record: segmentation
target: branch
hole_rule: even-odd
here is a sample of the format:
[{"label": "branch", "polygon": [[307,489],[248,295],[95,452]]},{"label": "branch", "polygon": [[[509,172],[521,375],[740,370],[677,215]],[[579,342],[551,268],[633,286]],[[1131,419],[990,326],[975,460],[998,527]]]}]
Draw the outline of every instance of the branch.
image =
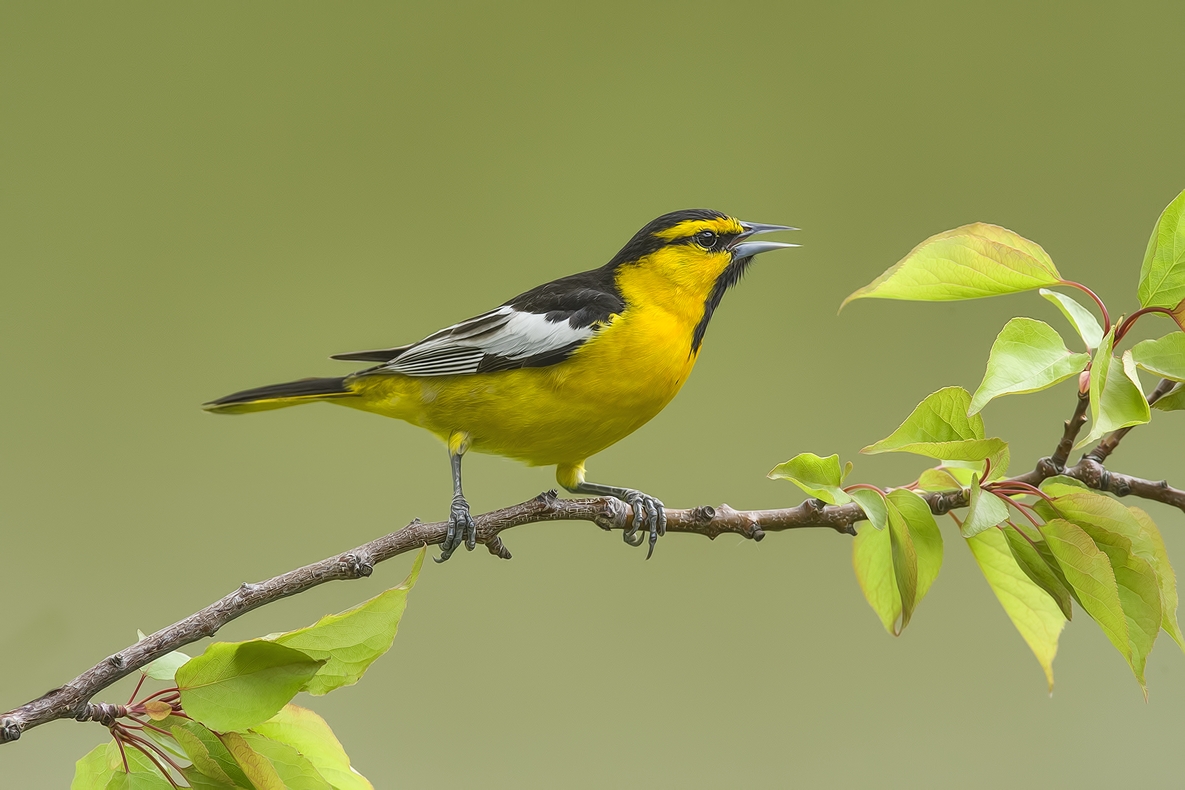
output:
[{"label": "branch", "polygon": [[[107,658],[63,686],[0,716],[0,744],[15,741],[28,729],[62,718],[103,721],[111,718],[111,705],[89,702],[94,695],[161,656],[200,639],[213,636],[223,625],[255,609],[331,581],[363,578],[371,574],[375,564],[420,547],[442,543],[448,530],[446,522],[422,523],[417,520],[407,526],[349,551],[255,584],[244,583],[239,589],[196,613]],[[667,511],[667,531],[702,535],[712,539],[727,532],[760,542],[768,531],[824,527],[855,536],[854,524],[867,518],[857,503],[829,507],[815,498],[792,508],[740,512],[726,505]],[[1121,496],[1134,495],[1185,510],[1185,491],[1173,488],[1165,481],[1151,481],[1106,470],[1093,451],[1071,468],[1064,466],[1086,417],[1089,400],[1081,393],[1075,410],[1052,457],[1042,458],[1031,472],[1001,482],[1025,483],[1035,486],[1058,473],[1081,481],[1089,487]],[[516,526],[553,521],[587,521],[607,530],[626,529],[633,521],[631,510],[613,498],[562,500],[549,491],[533,500],[475,517],[478,540],[494,555],[510,559],[499,533]],[[933,514],[940,515],[969,505],[969,490],[922,493]],[[1126,432],[1117,431],[1104,440],[1112,450]],[[1164,381],[1148,399],[1153,402],[1165,392]]]},{"label": "branch", "polygon": [[[197,640],[213,636],[224,625],[255,609],[331,581],[359,579],[370,575],[375,564],[423,546],[442,543],[447,532],[446,522],[422,523],[417,520],[407,526],[349,551],[280,575],[258,584],[244,583],[239,589],[192,615],[107,658],[65,685],[0,716],[0,744],[17,740],[25,730],[59,719],[102,720],[109,705],[88,703],[95,694],[161,656]],[[704,535],[710,539],[728,532],[760,542],[768,531],[821,527],[855,535],[854,522],[865,517],[857,506],[825,507],[816,500],[809,500],[798,507],[777,510],[739,511],[726,505],[685,510],[667,509],[667,531]],[[498,534],[515,526],[552,521],[588,521],[606,530],[624,530],[632,521],[632,513],[623,503],[611,498],[570,500],[557,499],[555,492],[546,492],[533,500],[475,517],[478,539],[492,553],[508,560],[510,556]]]}]

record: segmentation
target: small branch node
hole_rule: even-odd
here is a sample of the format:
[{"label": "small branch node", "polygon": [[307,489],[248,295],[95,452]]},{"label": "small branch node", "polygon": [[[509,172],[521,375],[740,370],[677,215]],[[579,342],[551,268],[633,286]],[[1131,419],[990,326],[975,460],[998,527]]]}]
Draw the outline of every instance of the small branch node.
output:
[{"label": "small branch node", "polygon": [[716,509],[710,506],[699,506],[692,509],[691,514],[691,519],[694,524],[698,526],[703,526],[709,524],[716,516]]},{"label": "small branch node", "polygon": [[485,541],[485,545],[490,553],[502,559],[507,560],[512,558],[511,554],[504,544],[500,537],[495,535]]},{"label": "small branch node", "polygon": [[76,717],[77,721],[94,721],[108,727],[112,726],[118,719],[128,715],[128,707],[109,703],[90,703],[84,705]]},{"label": "small branch node", "polygon": [[117,669],[122,668],[124,664],[124,659],[122,655],[117,653],[110,656],[105,659],[105,662]]},{"label": "small branch node", "polygon": [[804,506],[812,510],[816,513],[823,513],[827,506],[827,503],[820,499],[816,498],[812,498],[804,501]]},{"label": "small branch node", "polygon": [[18,740],[21,735],[21,729],[17,721],[11,718],[7,718],[0,722],[0,743],[6,743]]},{"label": "small branch node", "polygon": [[558,500],[558,491],[555,489],[550,489],[540,493],[535,499],[536,501],[549,506],[553,506]]},{"label": "small branch node", "polygon": [[373,571],[374,564],[372,559],[367,553],[359,551],[344,554],[341,558],[341,565],[351,578],[357,579],[370,576]]},{"label": "small branch node", "polygon": [[1065,467],[1064,463],[1060,463],[1055,459],[1051,457],[1043,457],[1037,462],[1036,469],[1043,479],[1061,474],[1065,471]]}]

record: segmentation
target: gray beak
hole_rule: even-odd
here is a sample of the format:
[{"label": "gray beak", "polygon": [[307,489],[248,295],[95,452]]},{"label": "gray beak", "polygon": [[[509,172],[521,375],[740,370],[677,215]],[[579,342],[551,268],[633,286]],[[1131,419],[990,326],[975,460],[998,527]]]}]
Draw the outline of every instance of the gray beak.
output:
[{"label": "gray beak", "polygon": [[794,231],[799,229],[793,227],[769,224],[746,222],[740,222],[746,231],[738,236],[731,246],[734,260],[751,257],[762,253],[779,249],[791,248],[801,246],[797,244],[765,241],[746,241],[752,236],[765,233],[781,231]]}]

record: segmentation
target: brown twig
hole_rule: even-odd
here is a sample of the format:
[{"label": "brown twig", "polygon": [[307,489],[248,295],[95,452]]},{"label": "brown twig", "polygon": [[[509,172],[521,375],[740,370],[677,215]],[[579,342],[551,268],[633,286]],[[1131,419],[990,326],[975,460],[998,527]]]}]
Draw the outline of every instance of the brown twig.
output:
[{"label": "brown twig", "polygon": [[[98,663],[73,680],[35,700],[0,715],[0,744],[15,741],[28,729],[62,718],[111,723],[117,715],[117,705],[88,702],[95,694],[165,654],[200,639],[213,636],[223,625],[255,609],[331,581],[369,577],[375,564],[423,546],[442,543],[448,530],[446,522],[422,523],[417,520],[405,527],[347,552],[254,584],[246,583],[224,598]],[[727,533],[761,541],[767,532],[804,528],[826,528],[854,536],[854,524],[867,518],[857,503],[829,507],[815,498],[792,508],[741,512],[726,505],[667,511],[667,530],[713,537]],[[1032,471],[997,483],[1007,489],[1009,483],[1035,486],[1058,473],[1081,481],[1089,487],[1121,496],[1134,495],[1185,510],[1185,493],[1166,484],[1108,471],[1092,451],[1073,467],[1064,466],[1085,420],[1089,399],[1081,395],[1053,456],[1041,459]],[[587,521],[607,530],[623,530],[632,523],[632,513],[623,503],[611,498],[561,500],[548,491],[533,500],[475,517],[478,539],[493,555],[510,559],[499,533],[516,526],[551,521]],[[932,513],[940,515],[969,505],[969,490],[923,493]],[[1150,397],[1151,402],[1163,395],[1164,381]],[[1114,437],[1108,454],[1123,436],[1110,435],[1104,442]]]}]

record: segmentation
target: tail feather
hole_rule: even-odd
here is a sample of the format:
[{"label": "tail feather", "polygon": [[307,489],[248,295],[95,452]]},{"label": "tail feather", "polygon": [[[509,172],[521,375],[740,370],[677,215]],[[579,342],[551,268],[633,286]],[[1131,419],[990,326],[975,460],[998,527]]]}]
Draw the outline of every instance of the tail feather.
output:
[{"label": "tail feather", "polygon": [[205,410],[215,413],[244,413],[282,408],[312,401],[344,397],[354,395],[346,384],[344,377],[330,377],[328,378],[308,378],[295,381],[264,386],[234,393],[202,405]]}]

